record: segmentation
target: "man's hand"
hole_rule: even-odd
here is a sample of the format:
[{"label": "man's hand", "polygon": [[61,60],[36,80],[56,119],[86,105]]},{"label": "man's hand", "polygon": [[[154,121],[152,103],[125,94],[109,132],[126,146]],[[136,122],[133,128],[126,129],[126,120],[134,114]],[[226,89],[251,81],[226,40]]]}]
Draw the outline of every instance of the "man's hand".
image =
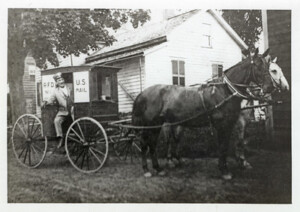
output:
[{"label": "man's hand", "polygon": [[46,107],[47,103],[47,101],[43,101],[41,105],[41,108],[44,109]]}]

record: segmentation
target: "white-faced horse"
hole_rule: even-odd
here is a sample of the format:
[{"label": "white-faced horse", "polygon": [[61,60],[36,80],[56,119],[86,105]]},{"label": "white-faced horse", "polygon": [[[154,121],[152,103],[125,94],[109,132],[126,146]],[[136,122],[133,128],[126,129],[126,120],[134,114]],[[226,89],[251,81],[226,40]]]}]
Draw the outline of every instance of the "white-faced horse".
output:
[{"label": "white-faced horse", "polygon": [[[248,109],[244,110],[242,109],[240,113],[235,127],[237,132],[237,138],[235,139],[236,143],[234,145],[235,152],[235,156],[241,167],[246,168],[251,168],[251,167],[250,163],[246,160],[244,152],[245,145],[247,142],[245,138],[245,129],[249,123],[252,117],[253,111],[255,109]],[[289,91],[289,85],[282,71],[282,70],[276,62],[277,62],[277,57],[272,60],[269,61],[269,71],[272,78],[273,84],[276,89],[280,92]],[[248,106],[253,104],[253,101],[247,100],[243,100],[241,103],[241,108],[244,108]]]}]

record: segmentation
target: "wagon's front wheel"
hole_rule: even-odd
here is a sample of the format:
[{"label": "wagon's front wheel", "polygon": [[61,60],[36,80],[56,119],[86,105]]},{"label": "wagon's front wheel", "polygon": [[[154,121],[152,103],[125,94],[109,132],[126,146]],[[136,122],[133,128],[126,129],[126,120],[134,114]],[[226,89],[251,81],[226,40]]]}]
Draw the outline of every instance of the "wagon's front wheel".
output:
[{"label": "wagon's front wheel", "polygon": [[98,171],[104,164],[107,158],[108,152],[108,141],[106,133],[104,129],[100,123],[93,119],[88,117],[84,117],[76,120],[71,124],[67,132],[65,140],[65,147],[68,158],[71,163],[75,168],[81,172],[88,173],[92,173]]},{"label": "wagon's front wheel", "polygon": [[29,114],[24,114],[18,118],[13,128],[12,133],[12,140],[13,150],[16,157],[19,163],[29,168],[35,168],[39,166],[43,161],[45,157],[47,148],[47,138],[43,136],[43,127],[41,122],[35,115]]},{"label": "wagon's front wheel", "polygon": [[141,158],[141,149],[139,140],[136,135],[132,132],[132,130],[124,128],[121,128],[116,135],[110,136],[110,139],[113,144],[113,148],[118,158],[122,161],[130,160],[132,163],[136,162],[140,162]]}]

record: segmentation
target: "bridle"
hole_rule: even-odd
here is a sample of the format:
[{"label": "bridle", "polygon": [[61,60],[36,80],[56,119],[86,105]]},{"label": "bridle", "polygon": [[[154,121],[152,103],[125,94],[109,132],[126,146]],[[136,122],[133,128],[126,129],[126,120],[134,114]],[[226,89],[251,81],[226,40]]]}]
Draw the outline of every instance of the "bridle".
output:
[{"label": "bridle", "polygon": [[[272,81],[274,86],[276,90],[280,91],[281,84],[281,80],[282,76],[280,76],[280,78],[278,80],[279,82],[276,81],[272,75],[273,74],[270,74],[271,76]],[[274,62],[270,61],[270,66],[271,64],[275,64],[278,65]]]},{"label": "bridle", "polygon": [[[229,88],[233,93],[237,93],[237,97],[238,96],[245,99],[255,99],[260,100],[263,98],[260,96],[264,96],[264,98],[268,98],[263,95],[263,90],[262,90],[265,83],[265,76],[268,75],[271,77],[272,81],[275,81],[269,72],[269,63],[268,66],[268,70],[266,73],[265,71],[261,74],[263,74],[262,78],[263,78],[261,82],[259,82],[258,78],[255,72],[255,69],[258,65],[254,62],[252,57],[251,56],[250,66],[250,70],[249,70],[246,78],[245,79],[243,84],[235,83],[231,82],[224,72],[224,79],[223,81],[227,84]],[[254,85],[249,85],[249,81],[252,75]],[[253,93],[253,91],[258,91],[256,90],[260,90],[260,95],[258,96]],[[240,88],[244,88],[247,92],[243,94],[240,90]],[[271,93],[275,92],[273,90]],[[261,56],[260,59],[262,59]]]}]

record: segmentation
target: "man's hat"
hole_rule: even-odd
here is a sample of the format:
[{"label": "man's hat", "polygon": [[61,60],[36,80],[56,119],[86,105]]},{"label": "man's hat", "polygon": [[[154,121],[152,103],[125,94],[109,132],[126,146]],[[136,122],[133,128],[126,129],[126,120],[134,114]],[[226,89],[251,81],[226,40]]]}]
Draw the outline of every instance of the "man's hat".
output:
[{"label": "man's hat", "polygon": [[55,81],[56,81],[61,78],[62,78],[62,76],[61,72],[57,72],[59,73],[56,73],[53,77]]}]

